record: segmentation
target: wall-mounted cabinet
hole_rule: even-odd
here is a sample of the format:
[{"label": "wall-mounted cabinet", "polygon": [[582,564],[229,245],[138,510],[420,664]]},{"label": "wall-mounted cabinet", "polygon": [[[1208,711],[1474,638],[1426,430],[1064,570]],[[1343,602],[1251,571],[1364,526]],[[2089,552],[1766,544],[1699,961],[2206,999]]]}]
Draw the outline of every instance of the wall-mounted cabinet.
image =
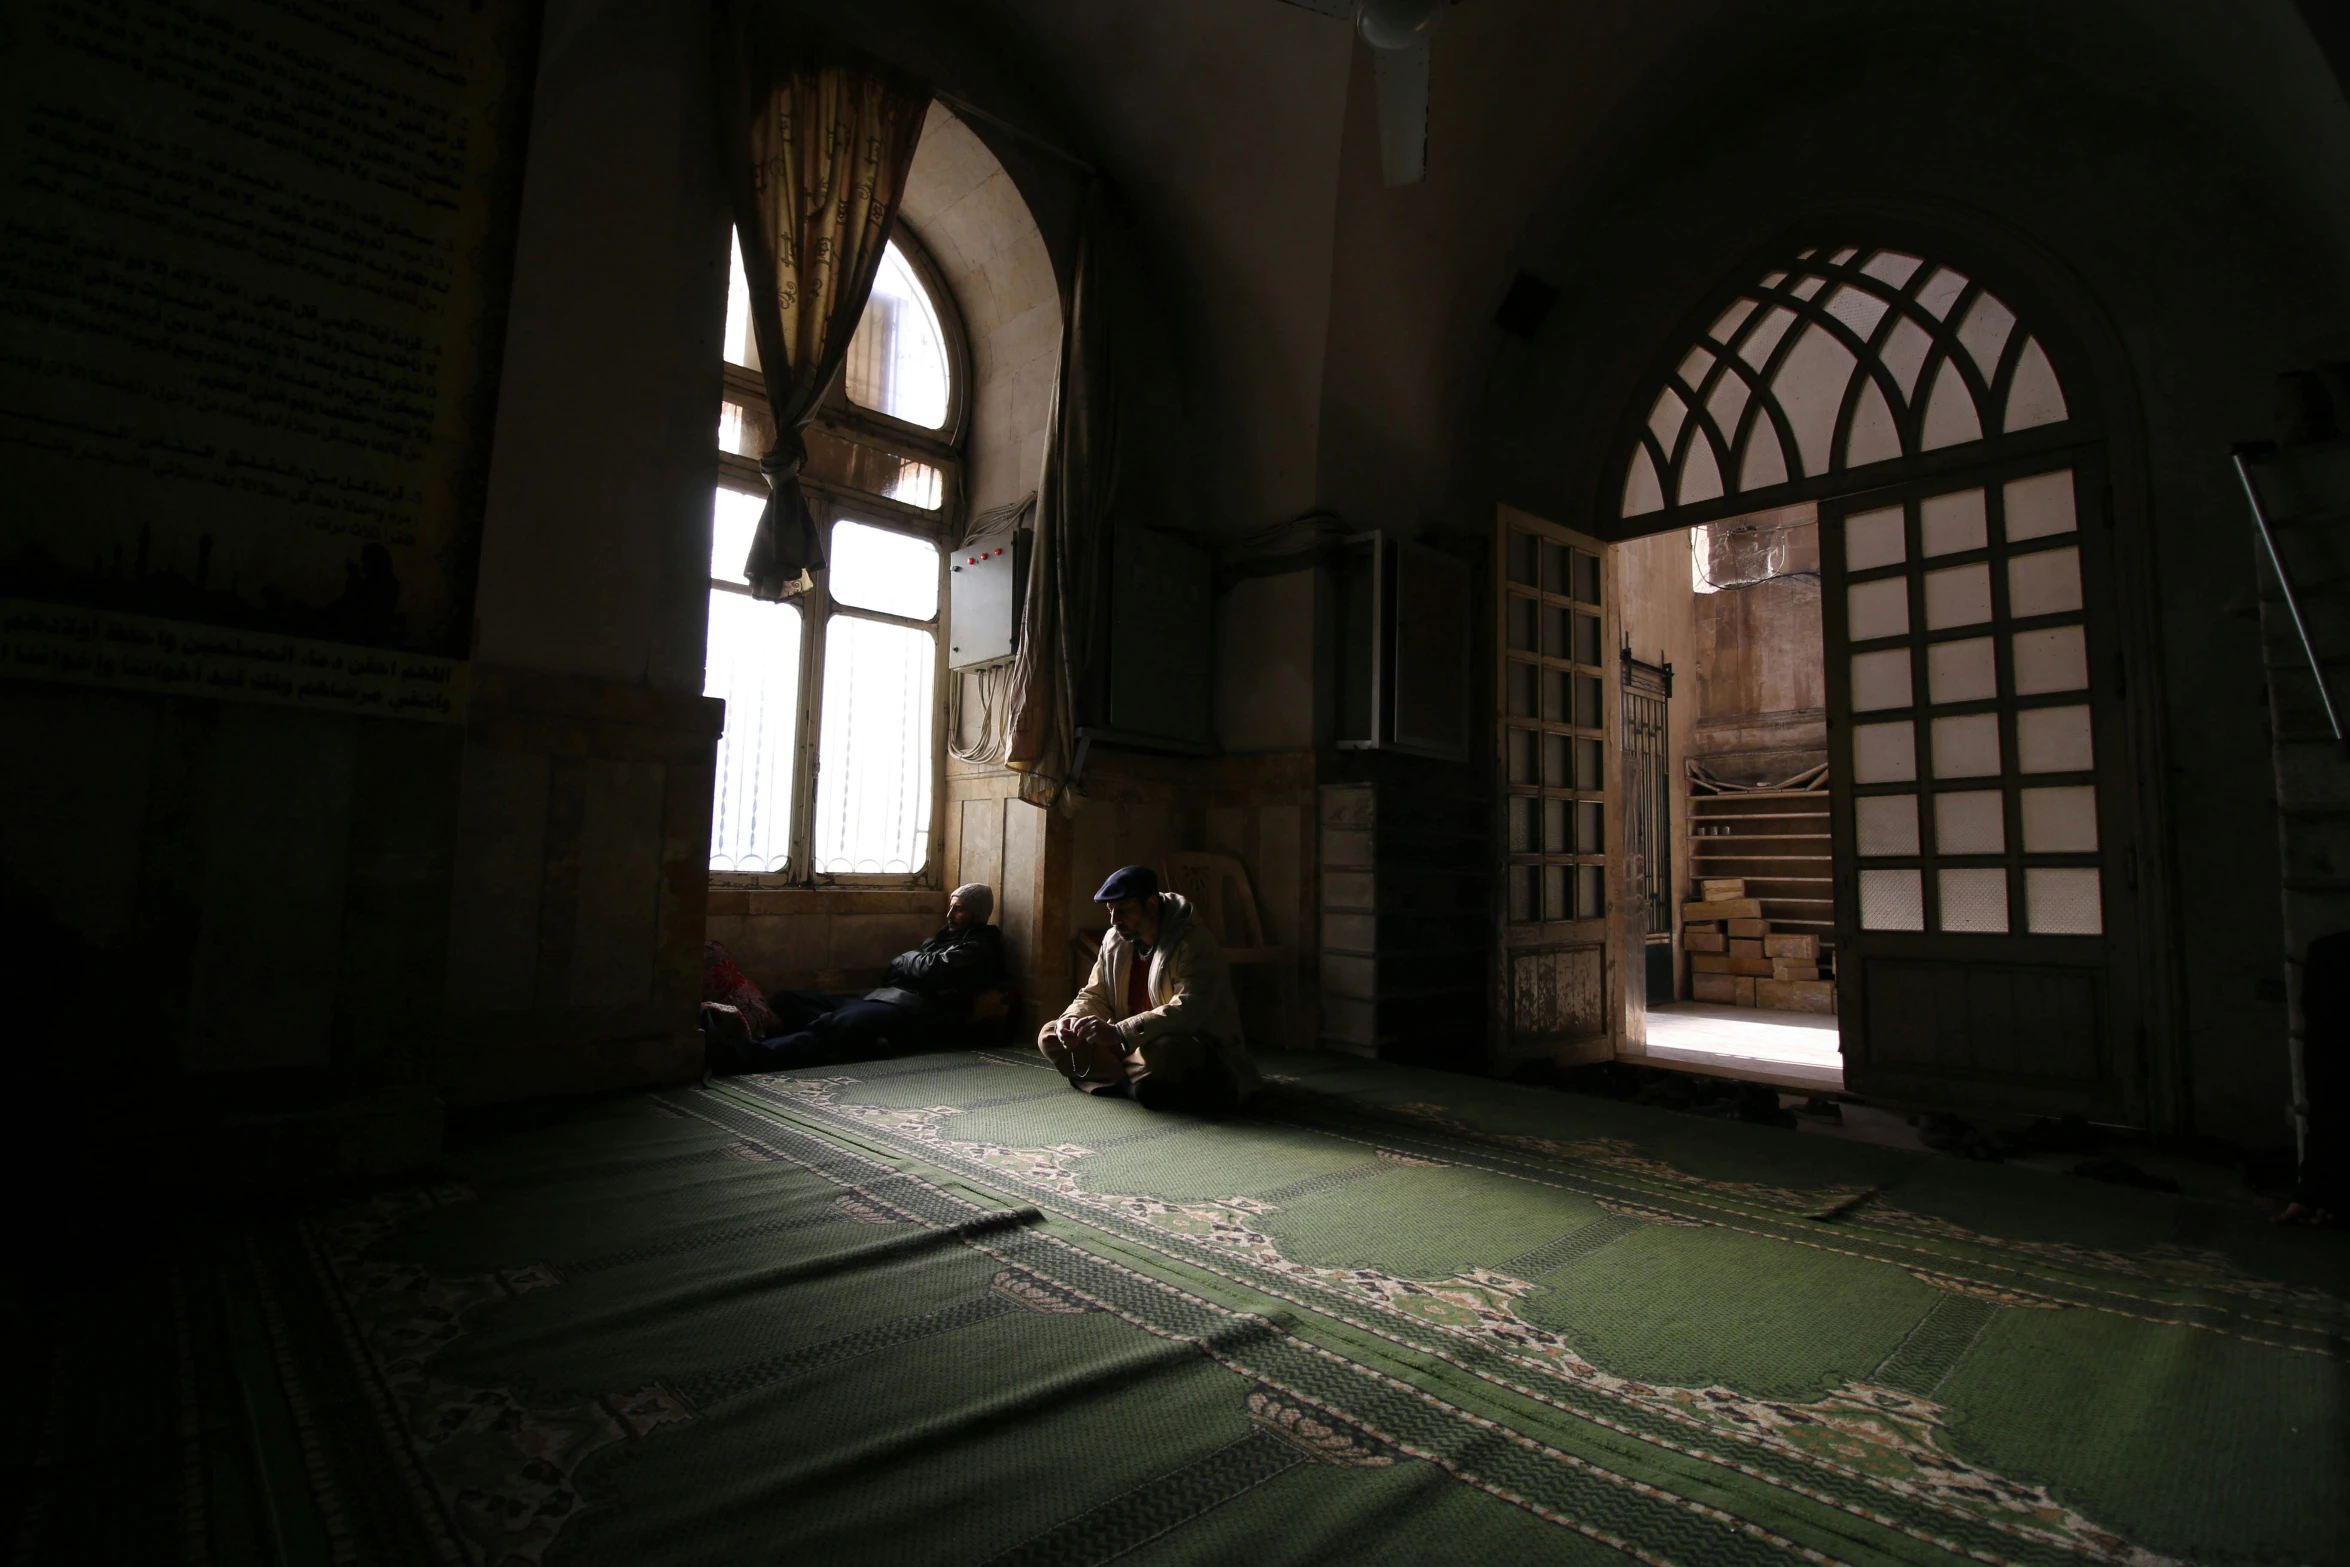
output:
[{"label": "wall-mounted cabinet", "polygon": [[1374,531],[1348,537],[1334,559],[1337,660],[1337,743],[1342,749],[1395,751],[1453,762],[1469,756],[1471,573],[1468,564],[1439,550]]}]

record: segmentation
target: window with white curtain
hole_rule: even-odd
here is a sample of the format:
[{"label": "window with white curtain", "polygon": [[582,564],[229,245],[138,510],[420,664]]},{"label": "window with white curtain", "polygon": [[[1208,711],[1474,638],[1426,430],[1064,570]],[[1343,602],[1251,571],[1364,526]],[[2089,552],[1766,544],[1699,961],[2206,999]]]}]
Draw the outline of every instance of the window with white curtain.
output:
[{"label": "window with white curtain", "polygon": [[908,233],[892,238],[844,367],[803,436],[809,455],[801,480],[825,537],[827,564],[813,591],[782,605],[752,599],[743,568],[767,492],[756,464],[773,437],[749,317],[749,290],[738,246],[732,260],[717,448],[705,693],[728,703],[717,761],[710,867],[716,873],[805,881],[818,877],[915,878],[928,866],[933,846],[939,749],[943,556],[959,498],[962,340],[947,294]]}]

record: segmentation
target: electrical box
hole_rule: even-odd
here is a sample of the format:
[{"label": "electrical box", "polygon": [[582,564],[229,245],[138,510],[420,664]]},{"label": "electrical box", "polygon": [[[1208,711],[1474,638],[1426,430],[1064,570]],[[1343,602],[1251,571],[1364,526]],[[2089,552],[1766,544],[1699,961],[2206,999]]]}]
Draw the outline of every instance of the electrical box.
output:
[{"label": "electrical box", "polygon": [[961,670],[1007,661],[1016,653],[1033,531],[1024,529],[974,540],[953,551],[950,560],[948,635],[950,669]]}]

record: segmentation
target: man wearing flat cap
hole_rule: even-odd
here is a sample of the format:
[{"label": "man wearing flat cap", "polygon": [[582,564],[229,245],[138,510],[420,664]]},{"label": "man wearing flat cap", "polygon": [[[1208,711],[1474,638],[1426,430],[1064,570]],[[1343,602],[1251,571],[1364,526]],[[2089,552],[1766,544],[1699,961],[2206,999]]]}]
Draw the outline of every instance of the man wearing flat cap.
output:
[{"label": "man wearing flat cap", "polygon": [[1128,1095],[1147,1108],[1215,1113],[1241,1104],[1262,1085],[1247,1048],[1221,947],[1184,896],[1160,891],[1155,871],[1139,864],[1116,871],[1093,897],[1109,908],[1112,923],[1102,940],[1088,981],[1063,1013],[1039,1033],[1039,1050],[1076,1088],[1099,1094]]}]

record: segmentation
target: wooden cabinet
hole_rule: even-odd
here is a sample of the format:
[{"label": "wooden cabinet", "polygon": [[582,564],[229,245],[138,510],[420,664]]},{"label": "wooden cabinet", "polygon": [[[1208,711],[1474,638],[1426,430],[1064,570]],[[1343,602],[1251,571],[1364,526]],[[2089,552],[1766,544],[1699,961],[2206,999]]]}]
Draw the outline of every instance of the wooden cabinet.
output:
[{"label": "wooden cabinet", "polygon": [[1484,1000],[1489,841],[1482,809],[1445,770],[1424,780],[1410,776],[1399,758],[1385,770],[1402,776],[1324,785],[1319,790],[1320,986],[1323,1042],[1331,1048],[1374,1057],[1453,1065],[1481,1065],[1485,1053]]}]

